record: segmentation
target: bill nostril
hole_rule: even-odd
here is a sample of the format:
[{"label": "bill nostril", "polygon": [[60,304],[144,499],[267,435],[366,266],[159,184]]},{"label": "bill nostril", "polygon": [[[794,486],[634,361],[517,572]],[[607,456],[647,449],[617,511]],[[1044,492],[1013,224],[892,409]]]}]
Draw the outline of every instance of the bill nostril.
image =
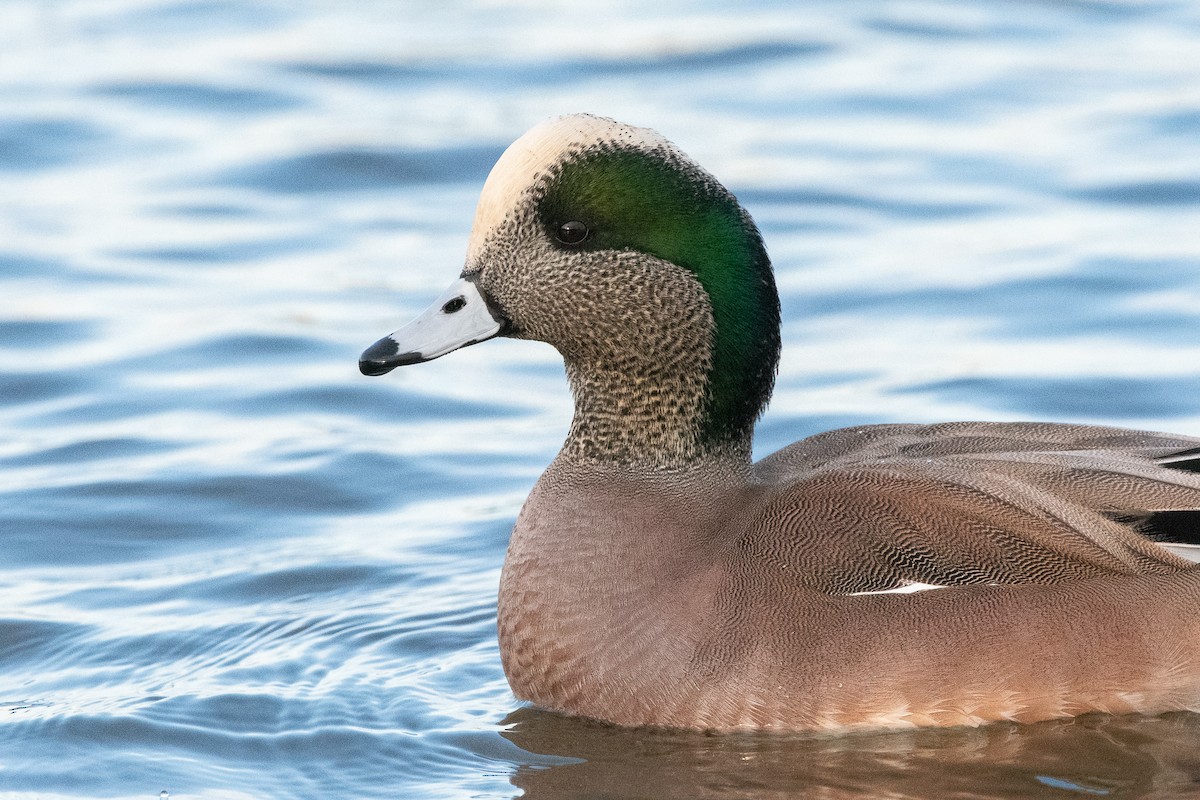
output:
[{"label": "bill nostril", "polygon": [[460,295],[446,302],[442,307],[442,312],[446,314],[452,314],[460,310],[466,306],[466,301],[465,297]]}]

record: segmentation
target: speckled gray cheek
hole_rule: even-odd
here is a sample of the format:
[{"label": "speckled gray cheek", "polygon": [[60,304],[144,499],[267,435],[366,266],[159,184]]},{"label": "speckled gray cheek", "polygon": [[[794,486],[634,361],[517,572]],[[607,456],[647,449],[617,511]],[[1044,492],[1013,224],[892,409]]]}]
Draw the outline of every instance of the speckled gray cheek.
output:
[{"label": "speckled gray cheek", "polygon": [[706,293],[693,274],[678,266],[631,251],[581,252],[561,249],[550,242],[538,221],[526,214],[512,214],[491,232],[479,249],[479,286],[512,321],[511,336],[548,342],[562,354],[576,403],[571,432],[563,451],[581,458],[626,461],[653,460],[663,463],[693,459],[705,449],[700,436],[711,365],[713,318]]},{"label": "speckled gray cheek", "polygon": [[513,338],[540,338],[529,330],[531,319],[527,313],[522,313],[526,292],[533,291],[535,282],[531,274],[531,267],[542,259],[540,244],[530,234],[530,218],[514,212],[488,234],[487,238],[477,247],[464,271],[473,274],[482,293],[509,320],[509,327],[505,334]]}]

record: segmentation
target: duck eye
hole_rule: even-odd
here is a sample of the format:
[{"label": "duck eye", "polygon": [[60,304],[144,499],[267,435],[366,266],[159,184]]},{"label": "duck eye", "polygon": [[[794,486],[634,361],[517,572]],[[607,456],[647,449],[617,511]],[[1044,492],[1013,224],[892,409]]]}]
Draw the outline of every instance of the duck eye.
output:
[{"label": "duck eye", "polygon": [[560,225],[556,232],[556,237],[561,243],[569,245],[575,245],[584,241],[587,237],[589,233],[588,227],[583,223],[579,221],[569,221]]}]

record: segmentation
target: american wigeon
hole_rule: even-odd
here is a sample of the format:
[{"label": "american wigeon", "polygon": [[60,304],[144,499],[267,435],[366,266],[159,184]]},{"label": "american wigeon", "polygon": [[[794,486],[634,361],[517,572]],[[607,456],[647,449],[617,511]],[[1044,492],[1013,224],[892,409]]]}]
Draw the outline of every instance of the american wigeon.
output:
[{"label": "american wigeon", "polygon": [[780,344],[779,305],[768,255],[751,217],[718,181],[657,133],[597,117],[577,114],[548,121],[527,132],[503,154],[483,186],[462,275],[425,314],[364,352],[360,370],[373,376],[499,335],[544,341],[562,353],[576,405],[568,439],[525,502],[513,532],[499,588],[498,627],[504,669],[516,695],[543,707],[623,724],[713,729],[833,729],[1043,720],[1091,712],[1155,712],[1200,708],[1200,571],[1154,538],[1188,527],[1169,522],[1200,506],[1199,438],[1076,425],[975,423],[870,426],[832,431],[796,443],[754,464],[751,459],[751,432],[771,393]]}]

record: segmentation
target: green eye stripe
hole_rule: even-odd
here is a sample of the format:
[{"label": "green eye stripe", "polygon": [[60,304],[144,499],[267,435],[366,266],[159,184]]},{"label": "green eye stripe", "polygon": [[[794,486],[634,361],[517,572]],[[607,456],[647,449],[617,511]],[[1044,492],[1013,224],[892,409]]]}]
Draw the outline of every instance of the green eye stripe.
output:
[{"label": "green eye stripe", "polygon": [[705,436],[714,441],[742,435],[751,426],[770,393],[778,354],[778,302],[770,266],[759,232],[731,194],[706,173],[668,152],[611,147],[593,150],[570,159],[549,179],[539,205],[540,221],[551,236],[566,221],[579,220],[589,227],[589,237],[577,249],[636,250],[691,270],[709,295],[716,329]]}]

